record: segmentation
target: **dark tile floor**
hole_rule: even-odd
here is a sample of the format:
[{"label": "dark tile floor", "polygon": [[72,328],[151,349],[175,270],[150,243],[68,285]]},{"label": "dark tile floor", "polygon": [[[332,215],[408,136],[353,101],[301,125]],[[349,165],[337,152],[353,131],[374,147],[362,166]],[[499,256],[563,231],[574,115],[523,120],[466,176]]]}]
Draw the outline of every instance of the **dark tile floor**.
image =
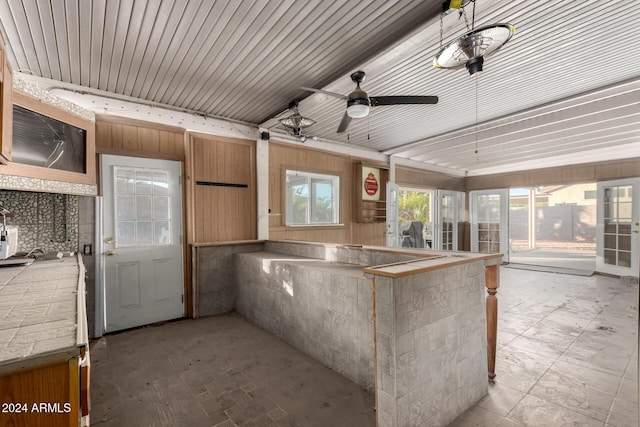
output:
[{"label": "dark tile floor", "polygon": [[[92,343],[92,426],[280,426],[375,426],[374,399],[373,395],[270,334],[250,324],[238,314],[167,323],[107,336]],[[638,425],[638,391],[637,346],[638,286],[636,281],[597,275],[589,277],[502,268],[499,294],[499,347],[496,366],[497,380],[489,389],[489,394],[452,423],[453,427],[484,426],[591,426],[634,427]]]},{"label": "dark tile floor", "polygon": [[91,426],[146,426],[284,426],[375,426],[374,395],[270,334],[250,324],[238,314],[220,316],[167,323],[106,336],[94,342],[91,348],[92,377],[91,382],[92,403]]}]

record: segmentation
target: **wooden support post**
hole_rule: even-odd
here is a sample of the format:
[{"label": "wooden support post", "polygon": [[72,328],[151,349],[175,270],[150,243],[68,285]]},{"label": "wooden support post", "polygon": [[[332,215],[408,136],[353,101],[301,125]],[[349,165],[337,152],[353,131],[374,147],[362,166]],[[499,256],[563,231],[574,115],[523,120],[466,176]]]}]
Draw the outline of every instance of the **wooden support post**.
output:
[{"label": "wooden support post", "polygon": [[486,298],[487,330],[487,345],[488,367],[488,375],[489,381],[493,382],[495,378],[495,367],[497,342],[498,301],[496,296],[499,285],[499,265],[485,266],[485,284],[488,294]]}]

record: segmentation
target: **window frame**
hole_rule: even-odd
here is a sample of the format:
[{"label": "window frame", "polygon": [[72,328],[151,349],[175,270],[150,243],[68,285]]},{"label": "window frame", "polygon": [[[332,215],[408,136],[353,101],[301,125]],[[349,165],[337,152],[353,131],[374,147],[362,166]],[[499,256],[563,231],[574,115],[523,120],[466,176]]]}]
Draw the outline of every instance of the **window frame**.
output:
[{"label": "window frame", "polygon": [[[283,198],[285,215],[284,225],[288,227],[330,227],[343,226],[341,219],[340,203],[341,191],[341,176],[337,174],[318,172],[302,171],[302,170],[286,168],[284,172],[283,186],[285,194]],[[293,214],[288,182],[288,176],[297,176],[305,178],[304,184],[308,187],[309,195],[307,201],[307,208],[305,223],[292,222]],[[322,181],[330,181],[332,190],[332,210],[331,214],[332,218],[332,222],[313,222],[314,207],[317,200],[314,196],[315,190],[315,185],[313,185],[313,180]]]}]

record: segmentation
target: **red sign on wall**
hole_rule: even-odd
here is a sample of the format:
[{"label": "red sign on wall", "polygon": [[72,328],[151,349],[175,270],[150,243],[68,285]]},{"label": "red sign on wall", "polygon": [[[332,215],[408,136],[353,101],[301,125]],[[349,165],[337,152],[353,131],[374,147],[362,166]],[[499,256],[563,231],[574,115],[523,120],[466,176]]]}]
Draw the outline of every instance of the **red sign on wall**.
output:
[{"label": "red sign on wall", "polygon": [[375,195],[377,193],[378,189],[378,183],[373,173],[371,172],[370,171],[367,177],[364,182],[364,189],[367,194],[371,196]]},{"label": "red sign on wall", "polygon": [[363,166],[362,169],[362,200],[380,200],[380,169]]}]

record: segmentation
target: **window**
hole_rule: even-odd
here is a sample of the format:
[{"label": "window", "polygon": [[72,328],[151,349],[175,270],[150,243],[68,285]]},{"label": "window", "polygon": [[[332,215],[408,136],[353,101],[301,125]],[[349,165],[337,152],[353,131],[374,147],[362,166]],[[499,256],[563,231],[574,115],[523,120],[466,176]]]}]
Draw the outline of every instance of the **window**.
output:
[{"label": "window", "polygon": [[286,225],[323,225],[339,223],[339,176],[312,173],[290,170],[286,170]]},{"label": "window", "polygon": [[115,220],[116,239],[117,247],[150,246],[164,246],[172,244],[171,237],[170,195],[169,190],[170,174],[169,170],[114,166]]}]

